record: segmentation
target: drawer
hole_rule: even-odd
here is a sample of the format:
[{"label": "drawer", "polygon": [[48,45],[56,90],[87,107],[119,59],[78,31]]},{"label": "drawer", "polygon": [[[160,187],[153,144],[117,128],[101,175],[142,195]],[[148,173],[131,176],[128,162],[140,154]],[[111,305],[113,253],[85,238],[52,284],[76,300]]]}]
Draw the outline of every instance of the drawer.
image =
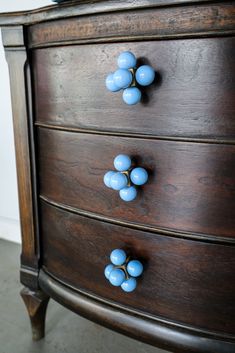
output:
[{"label": "drawer", "polygon": [[[203,242],[199,241],[173,238],[131,229],[95,220],[65,211],[42,202],[41,207],[41,224],[43,264],[46,271],[61,281],[79,290],[91,293],[109,301],[115,302],[149,315],[153,315],[183,324],[191,325],[213,331],[217,331],[235,334],[235,247]],[[144,264],[144,273],[138,280],[137,289],[131,293],[125,293],[118,287],[112,286],[105,278],[103,273],[106,265],[110,262],[109,257],[110,252],[116,248],[121,248],[140,259]]]},{"label": "drawer", "polygon": [[[234,90],[235,74],[234,53],[235,43],[234,38],[222,38],[195,39],[105,44],[79,45],[38,49],[32,50],[32,56],[35,96],[35,111],[37,124],[50,124],[75,128],[119,132],[127,132],[162,136],[182,136],[220,138],[235,138],[235,109]],[[144,99],[142,103],[135,106],[128,106],[124,103],[120,92],[112,93],[107,91],[105,84],[105,79],[108,73],[117,70],[117,57],[119,53],[126,50],[131,50],[139,59],[139,63],[149,63],[157,72],[155,84],[144,89]]]},{"label": "drawer", "polygon": [[[39,169],[39,183],[41,195],[50,199],[55,202],[60,203],[119,221],[173,232],[204,234],[221,237],[235,237],[234,231],[235,225],[235,146],[203,143],[190,143],[175,141],[169,141],[108,136],[92,134],[57,131],[41,128],[38,131]],[[113,160],[116,155],[121,153],[127,154],[137,161],[139,166],[146,168],[150,175],[148,183],[142,187],[136,200],[129,202],[125,202],[120,199],[118,192],[107,188],[103,182],[103,177],[106,171],[113,169]]]}]

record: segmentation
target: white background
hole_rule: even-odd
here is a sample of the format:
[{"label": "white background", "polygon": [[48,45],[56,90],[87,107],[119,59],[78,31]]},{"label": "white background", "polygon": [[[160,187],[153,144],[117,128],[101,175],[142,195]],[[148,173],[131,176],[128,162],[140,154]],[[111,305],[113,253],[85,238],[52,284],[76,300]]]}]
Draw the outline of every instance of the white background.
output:
[{"label": "white background", "polygon": [[[20,242],[20,229],[18,205],[17,186],[16,178],[15,157],[12,120],[10,92],[7,64],[5,60],[4,51],[2,46],[1,35],[0,37],[0,237],[11,241]],[[52,0],[0,0],[0,13],[4,12],[26,10],[53,4]]]}]

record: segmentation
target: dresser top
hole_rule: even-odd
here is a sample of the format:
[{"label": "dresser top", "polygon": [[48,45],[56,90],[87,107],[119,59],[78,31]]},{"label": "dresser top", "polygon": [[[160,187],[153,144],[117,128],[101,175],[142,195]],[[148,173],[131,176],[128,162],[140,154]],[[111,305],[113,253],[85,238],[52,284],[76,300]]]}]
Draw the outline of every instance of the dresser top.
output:
[{"label": "dresser top", "polygon": [[[211,3],[216,2],[211,0],[108,0],[104,1],[96,0],[71,0],[63,3],[44,7],[28,11],[13,12],[5,13],[0,13],[0,26],[22,25],[23,24],[27,25],[52,20],[84,15],[118,11],[133,10],[144,8],[179,6],[190,4],[198,5],[200,3]],[[221,1],[222,4],[224,1]]]}]

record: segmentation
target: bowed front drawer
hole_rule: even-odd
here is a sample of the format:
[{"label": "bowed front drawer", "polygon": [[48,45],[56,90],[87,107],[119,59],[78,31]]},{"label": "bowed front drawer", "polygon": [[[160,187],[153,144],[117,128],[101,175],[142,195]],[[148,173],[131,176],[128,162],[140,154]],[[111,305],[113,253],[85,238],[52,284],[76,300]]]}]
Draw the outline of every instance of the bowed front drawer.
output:
[{"label": "bowed front drawer", "polygon": [[[235,73],[234,54],[235,42],[234,38],[203,39],[147,42],[83,45],[46,48],[32,50],[32,56],[35,98],[35,107],[36,121],[38,125],[52,125],[111,132],[135,133],[159,136],[207,137],[225,138],[230,139],[235,133],[235,125],[234,118],[235,110],[234,89]],[[109,72],[117,70],[117,58],[120,53],[127,50],[133,52],[137,58],[137,66],[148,63],[155,69],[156,73],[154,84],[142,89],[143,95],[142,103],[131,107],[123,103],[120,92],[110,93],[105,86],[105,79]]]},{"label": "bowed front drawer", "polygon": [[[40,128],[38,132],[39,166],[39,188],[41,196],[57,204],[89,212],[92,216],[113,220],[117,222],[169,232],[177,232],[181,234],[197,235],[222,238],[234,238],[235,216],[234,198],[235,194],[235,146],[203,143],[195,143],[110,136],[94,134],[58,131]],[[137,199],[131,202],[125,202],[120,199],[118,192],[105,187],[103,180],[106,170],[113,169],[113,158],[120,153],[127,154],[139,165],[148,170],[149,176],[148,183],[139,189]]]},{"label": "bowed front drawer", "polygon": [[[60,209],[41,201],[43,258],[44,269],[54,277],[77,290],[88,293],[138,311],[142,311],[144,315],[155,315],[169,320],[207,330],[225,332],[235,334],[235,295],[230,291],[235,269],[235,247],[231,247],[190,240],[173,238],[127,228],[71,213],[64,209]],[[130,293],[123,292],[120,287],[113,287],[106,279],[103,274],[105,266],[110,262],[109,255],[113,248],[120,248],[126,250],[130,255],[141,259],[144,266],[144,271],[134,292]],[[226,301],[226,309],[220,304]]]}]

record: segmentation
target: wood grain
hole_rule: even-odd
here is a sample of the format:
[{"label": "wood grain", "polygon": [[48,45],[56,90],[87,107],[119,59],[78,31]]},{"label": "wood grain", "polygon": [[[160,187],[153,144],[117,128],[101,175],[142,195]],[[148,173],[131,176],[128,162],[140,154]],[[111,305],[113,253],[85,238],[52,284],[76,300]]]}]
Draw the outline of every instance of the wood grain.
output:
[{"label": "wood grain", "polygon": [[[152,344],[180,353],[232,353],[235,346],[235,253],[235,194],[235,140],[234,65],[235,1],[187,0],[83,0],[25,12],[0,15],[0,23],[3,28],[3,41],[9,66],[11,82],[22,233],[21,280],[28,288],[22,292],[30,317],[35,338],[43,337],[46,307],[49,295],[74,311],[106,326]],[[156,80],[152,86],[143,90],[143,100],[138,106],[128,107],[122,101],[120,93],[114,94],[107,92],[104,83],[107,73],[116,69],[116,58],[122,50],[132,50],[138,58],[138,64],[151,64],[157,72]],[[103,187],[103,175],[112,165],[113,158],[120,152],[130,154],[136,163],[148,169],[150,176],[149,183],[142,188],[136,201],[131,204],[123,203],[115,192]],[[143,261],[145,269],[144,276],[139,280],[137,291],[129,295],[109,285],[102,274],[109,259],[109,253],[115,247],[122,247]],[[34,127],[33,122],[38,126],[61,129],[56,131]],[[41,193],[43,200],[39,211],[36,204]],[[42,268],[50,272],[50,276],[45,275]],[[35,130],[38,134],[35,142]]]},{"label": "wood grain", "polygon": [[[28,91],[29,76],[26,73],[26,68],[28,64],[28,57],[24,43],[23,27],[18,26],[13,28],[9,27],[9,29],[3,31],[3,42],[7,46],[9,42],[14,43],[17,48],[6,48],[6,58],[8,63],[9,69],[11,88],[12,105],[14,129],[14,133],[16,152],[16,157],[18,184],[19,202],[21,223],[22,241],[22,248],[21,261],[22,265],[32,270],[32,273],[38,271],[38,264],[39,252],[35,227],[36,220],[34,212],[34,202],[33,198],[34,188],[34,181],[32,180],[31,173],[33,168],[32,164],[29,131],[30,120],[32,117],[29,111],[29,104],[30,106]],[[25,280],[24,285],[33,284],[33,289],[38,285],[34,275],[31,281],[29,277],[22,276]]]},{"label": "wood grain", "polygon": [[[41,206],[42,224],[43,262],[47,271],[66,283],[75,287],[149,314],[208,330],[231,334],[235,334],[235,282],[234,278],[235,264],[235,247],[219,245],[155,235],[105,223],[92,220],[57,209],[42,202]],[[109,255],[114,248],[123,248],[134,258],[140,259],[144,264],[144,274],[138,281],[137,289],[130,294],[124,293],[121,289],[111,286],[105,278],[103,273],[105,265],[109,263]]]},{"label": "wood grain", "polygon": [[91,42],[104,41],[119,41],[133,39],[142,39],[151,38],[160,39],[167,38],[188,37],[217,35],[234,34],[235,12],[235,7],[232,1],[224,4],[205,4],[182,7],[184,6],[173,7],[142,9],[125,12],[98,14],[91,16],[75,17],[71,19],[63,19],[59,21],[54,21],[36,24],[29,28],[29,41],[30,47],[35,47],[53,45],[76,41],[82,42],[93,41]]},{"label": "wood grain", "polygon": [[110,302],[93,295],[89,296],[84,292],[75,290],[58,281],[43,270],[41,270],[39,277],[40,286],[55,300],[76,313],[109,328],[134,338],[148,343],[158,347],[179,353],[229,353],[234,351],[235,347],[235,341],[231,336],[216,335],[216,341],[214,338],[216,334],[200,330],[195,331],[192,327],[178,326],[175,322],[171,322],[155,317],[146,317],[140,312],[135,310],[130,311],[127,307]]},{"label": "wood grain", "polygon": [[23,300],[27,309],[31,324],[32,332],[32,340],[37,341],[43,338],[45,334],[45,320],[47,307],[49,299],[49,296],[40,290],[34,291],[30,290],[30,289],[26,287],[22,289],[20,293]]},{"label": "wood grain", "polygon": [[[69,18],[77,16],[91,15],[99,13],[124,11],[131,10],[136,10],[144,8],[150,8],[186,5],[190,5],[199,3],[201,4],[212,3],[216,3],[216,1],[210,0],[108,0],[81,0],[74,2],[75,1],[65,3],[60,5],[48,6],[27,11],[4,13],[0,13],[0,25],[2,26],[23,25],[21,24],[27,25],[59,19]],[[223,5],[223,0],[220,4]],[[233,3],[231,0],[229,3]]]},{"label": "wood grain", "polygon": [[[155,42],[150,42],[77,46],[43,49],[33,51],[33,65],[35,96],[35,113],[37,122],[63,126],[106,131],[140,133],[149,135],[193,137],[235,139],[235,60],[235,38],[182,40]],[[157,74],[155,84],[143,90],[143,102],[135,106],[128,106],[122,101],[122,92],[110,93],[105,86],[105,79],[108,73],[117,69],[116,59],[121,51],[130,50],[138,57],[140,63],[147,63],[153,66]]]},{"label": "wood grain", "polygon": [[[234,238],[235,216],[235,146],[149,140],[64,132],[44,129],[38,129],[39,175],[40,193],[58,202],[113,218],[138,224],[149,225],[153,227],[193,233],[200,233],[223,237],[229,237]],[[116,155],[122,153],[128,154],[138,165],[147,169],[150,175],[149,182],[139,190],[139,197],[134,201],[129,203],[121,200],[117,192],[106,187],[103,182],[103,177],[106,171],[113,169],[113,160]]]}]

